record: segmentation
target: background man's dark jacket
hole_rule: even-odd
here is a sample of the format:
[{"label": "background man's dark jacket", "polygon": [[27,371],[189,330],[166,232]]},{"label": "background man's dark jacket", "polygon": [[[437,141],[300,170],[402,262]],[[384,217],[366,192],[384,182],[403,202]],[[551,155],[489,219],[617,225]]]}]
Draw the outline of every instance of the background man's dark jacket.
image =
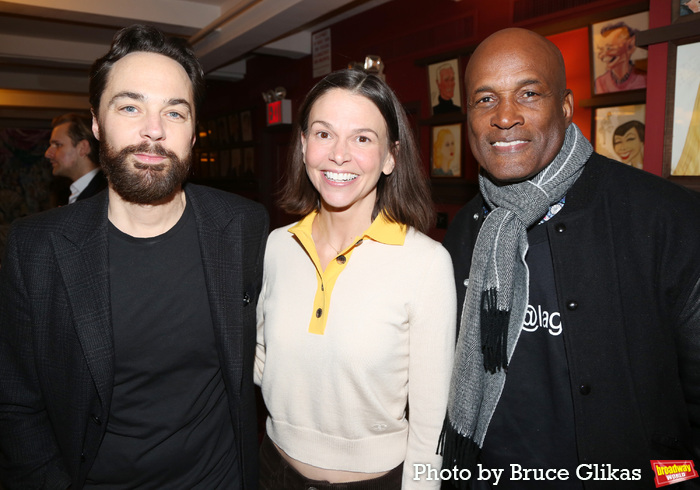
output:
[{"label": "background man's dark jacket", "polygon": [[99,170],[93,177],[84,190],[77,197],[76,201],[86,199],[95,195],[108,186],[108,182],[104,173],[102,170]]}]

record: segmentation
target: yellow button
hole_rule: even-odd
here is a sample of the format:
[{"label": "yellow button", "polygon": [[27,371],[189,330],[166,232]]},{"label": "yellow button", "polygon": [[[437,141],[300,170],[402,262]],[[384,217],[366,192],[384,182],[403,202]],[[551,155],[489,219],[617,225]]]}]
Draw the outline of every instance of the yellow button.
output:
[{"label": "yellow button", "polygon": [[316,311],[316,317],[319,318],[322,316],[322,308],[318,308]]},{"label": "yellow button", "polygon": [[342,265],[346,263],[346,257],[343,255],[341,255],[337,257],[336,260],[338,264]]}]

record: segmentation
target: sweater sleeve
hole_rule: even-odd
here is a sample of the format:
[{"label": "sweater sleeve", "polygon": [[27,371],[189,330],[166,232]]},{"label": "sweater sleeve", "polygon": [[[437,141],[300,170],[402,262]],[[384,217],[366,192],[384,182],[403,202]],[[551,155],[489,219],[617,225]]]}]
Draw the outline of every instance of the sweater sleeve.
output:
[{"label": "sweater sleeve", "polygon": [[440,480],[427,480],[428,468],[440,470],[442,457],[436,454],[438,443],[446,408],[454,355],[455,337],[456,297],[451,258],[442,245],[436,245],[431,257],[425,257],[423,278],[414,289],[415,295],[412,300],[409,312],[410,340],[408,397],[409,413],[409,428],[407,450],[403,472],[403,489],[440,489]]}]

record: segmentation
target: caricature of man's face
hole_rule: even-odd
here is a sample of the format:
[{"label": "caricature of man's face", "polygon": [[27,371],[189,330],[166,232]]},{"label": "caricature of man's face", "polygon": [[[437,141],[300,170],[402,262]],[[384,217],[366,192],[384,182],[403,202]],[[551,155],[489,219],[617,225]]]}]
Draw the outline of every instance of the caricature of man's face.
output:
[{"label": "caricature of man's face", "polygon": [[438,75],[437,86],[440,93],[440,97],[444,100],[451,100],[454,94],[455,82],[455,76],[453,68],[448,67],[441,70]]},{"label": "caricature of man's face", "polygon": [[605,64],[607,69],[611,70],[616,67],[629,64],[630,59],[632,54],[636,48],[634,42],[634,36],[630,36],[627,28],[623,27],[619,27],[606,32],[602,37],[602,41],[598,44],[597,51],[598,58]]}]

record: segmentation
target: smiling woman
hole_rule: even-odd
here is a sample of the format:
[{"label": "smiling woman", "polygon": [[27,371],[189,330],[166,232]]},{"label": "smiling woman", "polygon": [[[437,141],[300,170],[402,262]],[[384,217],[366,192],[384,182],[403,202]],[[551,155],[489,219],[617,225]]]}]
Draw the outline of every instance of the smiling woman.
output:
[{"label": "smiling woman", "polygon": [[279,490],[316,486],[319,482],[342,483],[345,489],[439,488],[439,482],[414,479],[414,463],[440,465],[441,458],[435,454],[447,399],[455,332],[455,293],[450,259],[443,247],[423,234],[431,226],[433,213],[428,186],[404,112],[395,95],[380,78],[360,71],[345,70],[329,75],[311,90],[301,107],[289,162],[289,170],[281,205],[288,212],[304,216],[299,223],[273,231],[267,243],[262,291],[258,304],[258,345],[256,355],[256,382],[260,384],[268,411],[267,434],[261,449],[261,488]]}]

